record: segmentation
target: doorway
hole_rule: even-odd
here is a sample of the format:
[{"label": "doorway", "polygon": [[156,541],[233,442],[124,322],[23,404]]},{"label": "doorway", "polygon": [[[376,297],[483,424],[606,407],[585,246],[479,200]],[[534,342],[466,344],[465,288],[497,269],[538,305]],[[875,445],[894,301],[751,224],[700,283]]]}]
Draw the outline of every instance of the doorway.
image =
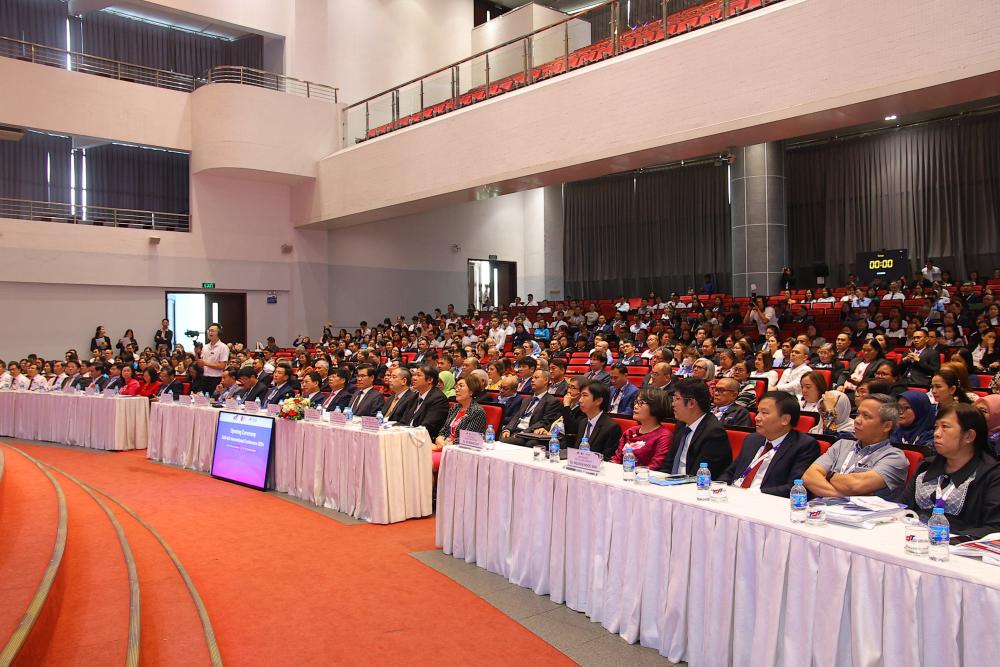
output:
[{"label": "doorway", "polygon": [[175,343],[180,343],[186,351],[193,351],[195,341],[206,342],[205,332],[212,323],[218,323],[222,328],[221,339],[227,343],[237,342],[246,343],[246,293],[199,292],[165,292],[165,315],[174,334]]},{"label": "doorway", "polygon": [[516,290],[516,263],[491,259],[486,260],[476,259],[468,259],[468,302],[473,308],[486,311],[491,311],[497,308],[504,308],[513,301]]}]

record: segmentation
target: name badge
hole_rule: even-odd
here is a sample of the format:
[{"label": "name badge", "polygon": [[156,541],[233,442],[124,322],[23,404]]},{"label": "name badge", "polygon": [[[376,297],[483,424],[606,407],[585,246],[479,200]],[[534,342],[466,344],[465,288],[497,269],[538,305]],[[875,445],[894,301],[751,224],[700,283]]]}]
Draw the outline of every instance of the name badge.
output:
[{"label": "name badge", "polygon": [[306,408],[304,415],[304,419],[307,421],[319,421],[321,418],[321,412],[319,409],[311,408]]},{"label": "name badge", "polygon": [[341,426],[346,425],[347,421],[346,416],[341,412],[330,412],[330,421],[332,424],[341,425]]},{"label": "name badge", "polygon": [[475,431],[462,429],[459,433],[459,440],[458,445],[464,448],[479,450],[483,450],[485,447],[484,435]]},{"label": "name badge", "polygon": [[599,452],[587,451],[583,451],[578,449],[570,448],[567,451],[567,461],[566,468],[568,469],[595,475],[599,474],[603,461],[603,457]]},{"label": "name badge", "polygon": [[196,406],[203,406],[201,407],[208,406],[210,403],[208,397],[201,395],[195,397],[193,404]]},{"label": "name badge", "polygon": [[238,404],[236,398],[227,398],[224,403],[225,408],[229,410],[233,410],[238,409]]},{"label": "name badge", "polygon": [[108,398],[114,397],[115,395],[114,390],[105,389],[102,393],[103,393],[103,397]]},{"label": "name badge", "polygon": [[277,404],[267,404],[267,413],[270,415],[277,415],[280,410],[280,406]]},{"label": "name badge", "polygon": [[95,384],[91,384],[86,387],[85,392],[87,394],[92,395],[97,393],[97,389]]},{"label": "name badge", "polygon": [[376,432],[380,430],[380,425],[377,418],[368,416],[362,416],[361,419],[361,427],[363,431]]}]

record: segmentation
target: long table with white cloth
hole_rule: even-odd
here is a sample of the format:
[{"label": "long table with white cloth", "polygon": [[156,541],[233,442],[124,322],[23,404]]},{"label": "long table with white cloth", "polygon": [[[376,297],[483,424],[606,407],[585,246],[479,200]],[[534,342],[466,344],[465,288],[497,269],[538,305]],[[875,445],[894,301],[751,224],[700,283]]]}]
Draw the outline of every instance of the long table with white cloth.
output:
[{"label": "long table with white cloth", "polygon": [[[275,455],[275,489],[319,506],[327,507],[373,523],[387,524],[430,515],[432,511],[432,466],[431,443],[426,430],[396,427],[374,432],[361,431],[359,422],[341,426],[324,421],[293,421],[276,418]],[[150,420],[150,442],[147,458],[206,472],[211,470],[218,410],[181,402],[153,403]]]},{"label": "long table with white cloth", "polygon": [[43,441],[103,450],[121,450],[146,449],[148,438],[149,401],[143,397],[113,396],[104,397],[99,394],[50,392],[6,391],[0,391],[0,436],[29,440]]},{"label": "long table with white cloth", "polygon": [[651,647],[672,661],[686,661],[693,665],[957,665],[996,664],[1000,649],[1000,568],[954,554],[944,564],[904,553],[904,526],[896,520],[869,530],[830,524],[817,528],[789,521],[789,500],[731,487],[728,502],[697,501],[694,485],[666,487],[623,481],[621,465],[605,463],[598,476],[566,470],[563,465],[533,460],[532,449],[500,444],[495,451],[483,452],[447,447],[439,470],[436,539],[443,551],[579,611],[629,642]]}]

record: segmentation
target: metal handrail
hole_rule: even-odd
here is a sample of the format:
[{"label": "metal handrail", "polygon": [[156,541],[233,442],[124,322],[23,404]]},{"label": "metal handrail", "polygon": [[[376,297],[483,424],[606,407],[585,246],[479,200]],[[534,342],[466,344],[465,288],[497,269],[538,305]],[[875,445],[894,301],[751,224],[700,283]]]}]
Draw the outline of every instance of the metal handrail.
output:
[{"label": "metal handrail", "polygon": [[156,87],[188,92],[211,83],[234,83],[256,86],[336,103],[338,99],[338,88],[244,66],[226,65],[213,67],[197,77],[191,75],[113,60],[108,58],[71,51],[6,37],[0,37],[0,56],[100,76]]},{"label": "metal handrail", "polygon": [[0,57],[8,57],[33,63],[40,64],[157,87],[189,92],[194,89],[194,77],[190,75],[117,61],[107,58],[65,50],[7,37],[0,37]]},{"label": "metal handrail", "polygon": [[[627,0],[606,0],[601,3],[565,17],[551,24],[514,38],[363,99],[345,107],[345,145],[353,142],[348,132],[349,112],[364,107],[364,137],[355,141],[362,141],[385,131],[400,129],[415,121],[399,113],[401,90],[419,83],[420,108],[417,120],[455,110],[470,102],[461,101],[461,67],[481,59],[484,65],[478,73],[485,76],[485,84],[477,84],[474,89],[479,91],[475,100],[486,99],[510,89],[494,90],[498,78],[492,77],[490,56],[504,49],[521,44],[523,72],[515,72],[518,80],[514,88],[530,85],[555,73],[567,72],[608,57],[612,57],[644,45],[684,34],[693,29],[737,17],[748,11],[773,5],[782,0],[719,0],[695,22],[684,21],[676,31],[670,31],[670,19],[700,5],[671,6],[672,0],[660,0],[659,13],[630,28],[621,14]],[[424,95],[425,80],[451,71],[451,100],[446,102],[444,111],[433,110],[430,116],[425,116]],[[600,24],[591,21],[592,25],[607,25],[607,38],[593,40],[584,47],[571,51],[570,22],[596,17],[599,13]],[[547,32],[558,35],[561,27],[563,50],[552,62],[533,63],[533,43],[538,35]],[[388,100],[392,121],[373,128],[370,121],[372,102]],[[594,47],[606,41],[610,52],[602,52],[599,57],[573,62],[571,56],[588,47]],[[661,30],[662,36],[650,38],[645,31],[652,26]],[[561,70],[547,71],[543,68],[553,64],[562,65]]]},{"label": "metal handrail", "polygon": [[61,202],[50,202],[5,198],[0,198],[0,218],[55,222],[121,228],[184,232],[190,232],[190,215],[186,214],[73,204]]},{"label": "metal handrail", "polygon": [[338,102],[338,94],[339,88],[327,85],[301,80],[297,78],[243,66],[222,65],[214,67],[208,70],[195,81],[195,88],[214,83],[232,83],[262,87],[279,91],[327,101]]}]

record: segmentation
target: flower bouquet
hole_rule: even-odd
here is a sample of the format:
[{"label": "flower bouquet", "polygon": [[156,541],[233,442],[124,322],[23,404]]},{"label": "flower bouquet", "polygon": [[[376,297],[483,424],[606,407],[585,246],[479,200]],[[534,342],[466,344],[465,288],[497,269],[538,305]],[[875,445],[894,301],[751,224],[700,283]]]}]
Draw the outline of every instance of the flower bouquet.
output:
[{"label": "flower bouquet", "polygon": [[306,398],[298,396],[285,399],[280,405],[280,409],[278,413],[278,417],[290,420],[301,420],[304,418],[306,409],[314,406],[312,402]]}]

